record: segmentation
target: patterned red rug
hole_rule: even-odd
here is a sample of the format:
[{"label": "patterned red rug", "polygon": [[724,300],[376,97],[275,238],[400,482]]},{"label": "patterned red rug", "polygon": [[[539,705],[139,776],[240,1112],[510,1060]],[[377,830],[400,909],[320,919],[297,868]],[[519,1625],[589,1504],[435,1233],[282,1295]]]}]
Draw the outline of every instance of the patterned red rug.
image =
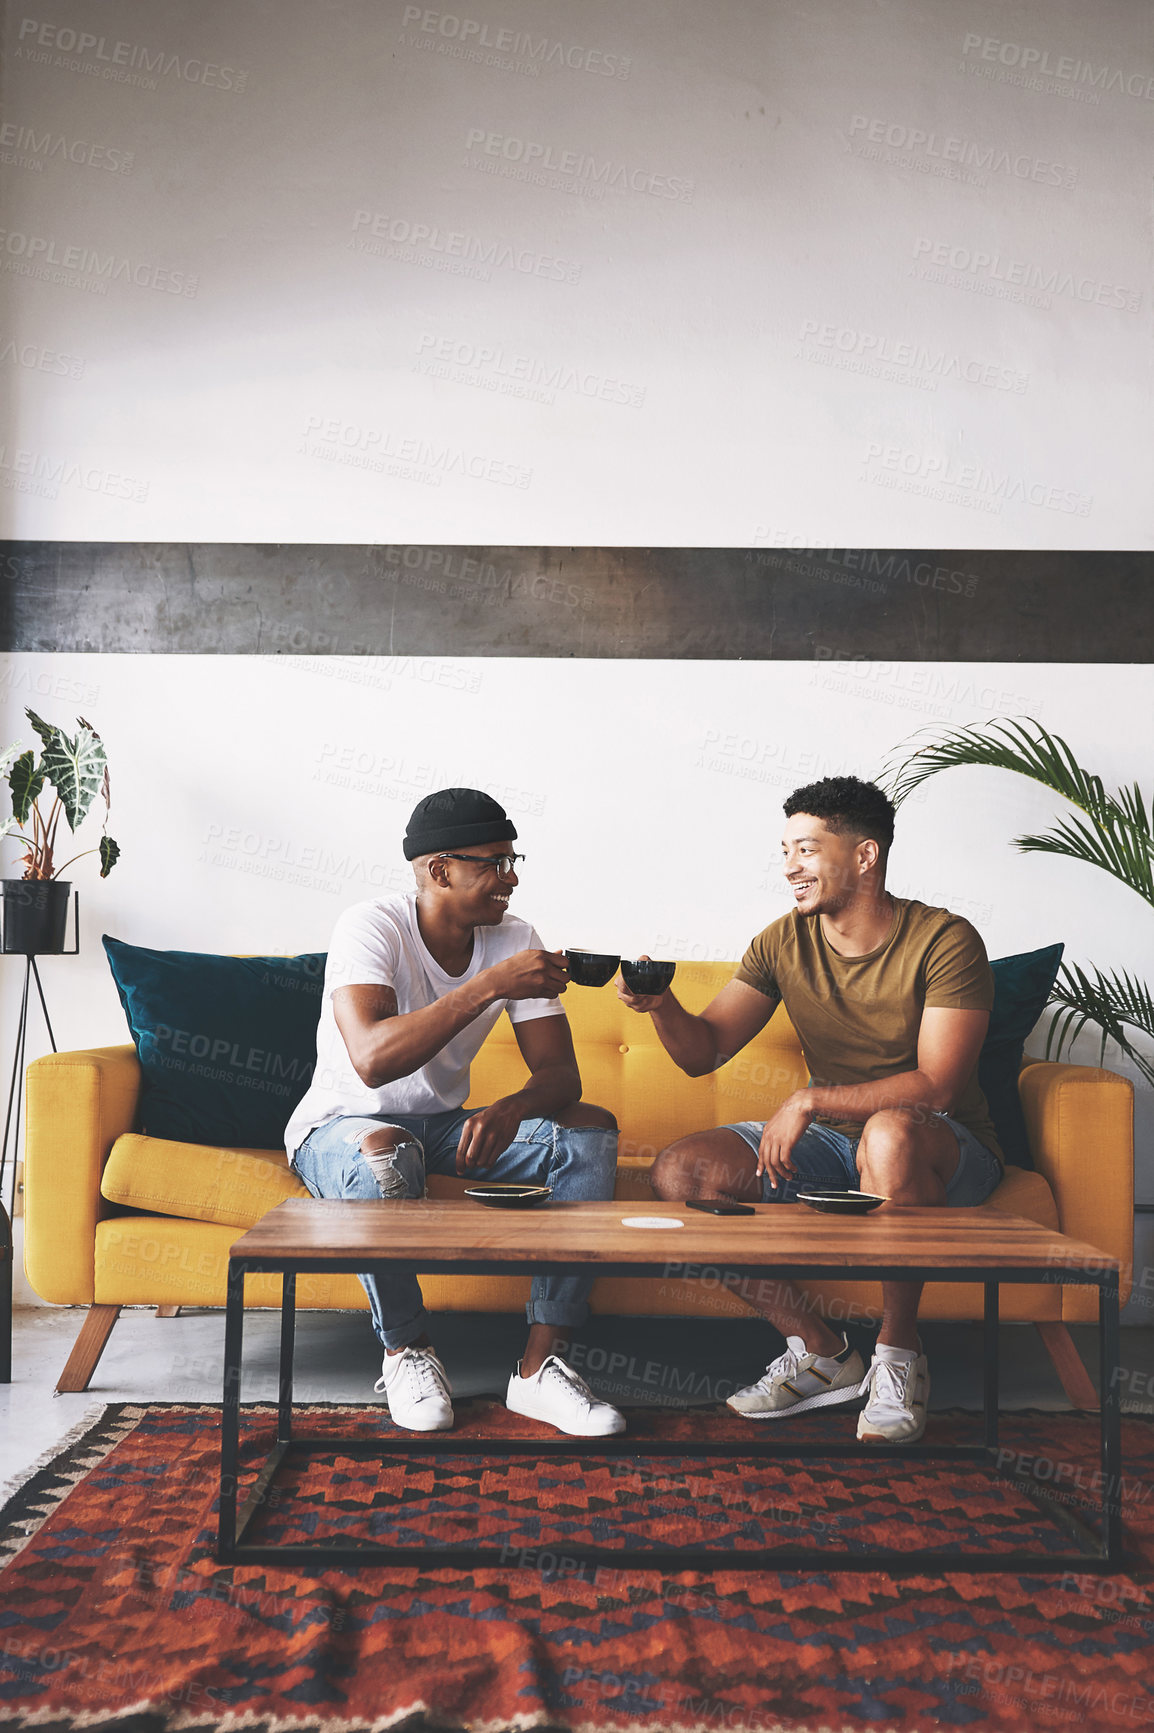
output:
[{"label": "patterned red rug", "polygon": [[[461,1409],[458,1431],[492,1441],[488,1458],[381,1464],[333,1452],[278,1486],[262,1519],[264,1535],[298,1539],[346,1530],[430,1546],[428,1569],[297,1572],[213,1562],[220,1417],[213,1407],[117,1407],[22,1489],[2,1513],[8,1562],[0,1574],[0,1724],[145,1733],[189,1727],[300,1733],[392,1728],[581,1730],[807,1730],[1033,1729],[1061,1725],[1127,1729],[1154,1722],[1148,1660],[1154,1629],[1154,1426],[1137,1418],[1125,1422],[1123,1508],[1132,1568],[1124,1575],[877,1574],[813,1570],[779,1573],[584,1570],[574,1562],[582,1541],[767,1546],[809,1536],[847,1546],[1068,1550],[1068,1540],[1010,1487],[992,1485],[986,1468],[884,1458],[754,1464],[746,1460],[501,1458],[498,1435],[536,1430],[485,1401]],[[1097,1422],[1080,1416],[1006,1416],[1005,1441],[1076,1510],[1096,1506]],[[631,1414],[635,1434],[740,1436],[740,1422],[722,1414]],[[472,1571],[436,1567],[434,1546],[476,1536],[509,1547],[510,1568]],[[364,1438],[389,1427],[377,1409],[302,1408],[299,1429]],[[255,1467],[272,1441],[272,1410],[244,1409],[245,1461]],[[973,1416],[934,1415],[926,1442],[975,1436]],[[850,1417],[814,1419],[808,1437],[850,1438]]]}]

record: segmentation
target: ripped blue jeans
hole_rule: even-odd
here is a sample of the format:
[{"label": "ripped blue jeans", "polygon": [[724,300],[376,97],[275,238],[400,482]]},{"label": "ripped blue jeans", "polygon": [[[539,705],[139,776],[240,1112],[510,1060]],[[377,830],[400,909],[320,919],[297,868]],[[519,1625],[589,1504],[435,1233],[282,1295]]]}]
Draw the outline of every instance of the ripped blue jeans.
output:
[{"label": "ripped blue jeans", "polygon": [[[311,1194],[320,1198],[420,1197],[424,1194],[426,1173],[454,1174],[461,1127],[474,1110],[461,1108],[426,1116],[392,1115],[334,1117],[314,1129],[294,1154],[291,1165]],[[486,1171],[473,1173],[477,1179],[550,1185],[557,1201],[607,1200],[613,1197],[617,1155],[617,1132],[599,1127],[564,1127],[545,1117],[521,1121],[514,1140]],[[361,1275],[368,1296],[374,1329],[384,1347],[396,1351],[427,1331],[428,1322],[415,1272],[397,1266],[386,1275]],[[528,1322],[573,1327],[585,1322],[593,1275],[577,1277],[534,1277],[527,1309]],[[378,1178],[359,1148],[366,1135],[382,1126],[395,1126],[415,1141],[399,1147],[395,1164],[377,1162]]]}]

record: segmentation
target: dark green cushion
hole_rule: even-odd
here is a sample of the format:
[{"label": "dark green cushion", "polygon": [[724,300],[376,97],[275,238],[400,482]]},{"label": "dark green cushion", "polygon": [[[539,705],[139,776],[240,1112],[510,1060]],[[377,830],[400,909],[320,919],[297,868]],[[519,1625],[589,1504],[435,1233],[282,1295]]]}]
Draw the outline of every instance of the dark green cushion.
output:
[{"label": "dark green cushion", "polygon": [[287,957],[238,957],[138,947],[105,936],[103,942],[143,1071],[136,1129],[153,1136],[185,1142],[270,1149],[280,1147],[288,1118],[310,1082],[316,1061],[316,1035],[326,957],[323,952]]},{"label": "dark green cushion", "polygon": [[1034,1168],[1018,1086],[1024,1042],[1034,1028],[1049,997],[1065,946],[1059,943],[1035,951],[992,960],[995,992],[989,1027],[978,1061],[979,1082],[986,1099],[1002,1151],[1009,1165],[1030,1169]]}]

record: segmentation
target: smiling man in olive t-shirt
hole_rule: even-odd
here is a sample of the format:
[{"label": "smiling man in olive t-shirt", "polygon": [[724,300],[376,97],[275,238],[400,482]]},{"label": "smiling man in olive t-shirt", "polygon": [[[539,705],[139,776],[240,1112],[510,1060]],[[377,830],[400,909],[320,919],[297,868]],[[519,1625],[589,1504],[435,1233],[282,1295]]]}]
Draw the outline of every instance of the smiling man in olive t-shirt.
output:
[{"label": "smiling man in olive t-shirt", "polygon": [[[1002,1158],[976,1071],[993,1001],[993,978],[980,935],[961,917],[885,891],[886,861],[893,834],[894,807],[881,790],[854,777],[831,777],[795,791],[785,802],[784,868],[796,908],[754,937],[733,979],[698,1017],[687,1012],[670,993],[639,997],[618,986],[625,1003],[650,1015],[665,1049],[688,1075],[703,1075],[729,1060],[761,1030],[782,1001],[797,1032],[810,1073],[809,1087],[794,1092],[767,1122],[750,1121],[695,1133],[662,1151],[651,1170],[654,1187],[663,1199],[733,1198],[791,1202],[804,1189],[862,1189],[884,1195],[892,1205],[977,1205],[988,1197],[1002,1177]],[[792,1296],[756,1305],[787,1338],[787,1348],[759,1381],[729,1398],[729,1405],[752,1420],[774,1418],[867,1397],[857,1427],[859,1439],[880,1444],[914,1442],[924,1431],[929,1382],[916,1324],[921,1283],[886,1282],[882,1325],[868,1375],[856,1350]]]}]

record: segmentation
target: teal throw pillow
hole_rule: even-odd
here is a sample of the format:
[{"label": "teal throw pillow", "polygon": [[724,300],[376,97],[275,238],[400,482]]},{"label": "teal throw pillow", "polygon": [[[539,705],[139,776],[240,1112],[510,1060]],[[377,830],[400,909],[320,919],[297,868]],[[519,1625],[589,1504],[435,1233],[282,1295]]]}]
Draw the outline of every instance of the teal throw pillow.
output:
[{"label": "teal throw pillow", "polygon": [[289,957],[237,957],[134,946],[106,936],[102,939],[143,1071],[136,1129],[161,1138],[212,1145],[271,1149],[281,1147],[284,1127],[311,1080],[316,1060],[316,1035],[326,957],[322,952]]},{"label": "teal throw pillow", "polygon": [[1034,1028],[1049,997],[1065,947],[1060,943],[1034,951],[991,961],[995,985],[994,1002],[988,1031],[978,1059],[978,1076],[1007,1164],[1028,1169],[1034,1168],[1018,1086],[1024,1042]]}]

